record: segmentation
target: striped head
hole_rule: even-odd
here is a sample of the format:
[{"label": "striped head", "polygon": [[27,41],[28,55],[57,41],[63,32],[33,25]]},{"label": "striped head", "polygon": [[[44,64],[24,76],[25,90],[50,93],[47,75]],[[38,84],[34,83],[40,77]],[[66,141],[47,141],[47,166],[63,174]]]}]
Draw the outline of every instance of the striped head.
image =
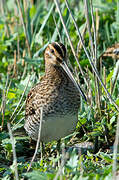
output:
[{"label": "striped head", "polygon": [[54,42],[50,44],[49,44],[46,49],[44,54],[45,58],[45,62],[46,64],[50,64],[58,66],[64,62],[62,61],[66,61],[66,49],[65,47],[62,43]]},{"label": "striped head", "polygon": [[74,78],[69,68],[68,67],[66,62],[67,58],[67,54],[65,46],[62,43],[54,42],[50,44],[49,44],[46,49],[44,54],[45,60],[45,68],[48,69],[46,68],[50,69],[49,67],[53,66],[51,65],[56,66],[60,66],[66,73],[69,77],[71,81],[72,81],[79,91],[79,92],[86,101],[86,99],[85,94],[84,94],[79,85]]}]

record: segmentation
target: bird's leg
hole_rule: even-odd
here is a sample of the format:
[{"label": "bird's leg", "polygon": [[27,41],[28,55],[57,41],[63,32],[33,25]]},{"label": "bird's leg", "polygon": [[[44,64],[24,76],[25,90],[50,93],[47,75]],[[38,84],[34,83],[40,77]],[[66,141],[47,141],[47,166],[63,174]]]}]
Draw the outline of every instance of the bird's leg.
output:
[{"label": "bird's leg", "polygon": [[57,141],[57,153],[58,163],[58,167],[60,167],[60,157],[59,159],[60,155],[60,149],[61,139]]}]

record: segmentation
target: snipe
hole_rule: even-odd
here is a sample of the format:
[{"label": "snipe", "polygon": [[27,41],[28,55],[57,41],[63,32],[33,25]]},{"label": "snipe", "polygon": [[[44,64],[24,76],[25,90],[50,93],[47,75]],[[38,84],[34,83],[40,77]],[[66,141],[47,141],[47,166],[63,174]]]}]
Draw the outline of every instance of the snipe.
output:
[{"label": "snipe", "polygon": [[102,57],[112,57],[114,59],[119,59],[119,43],[117,43],[113,44],[110,48],[109,46],[106,50],[102,55]]},{"label": "snipe", "polygon": [[32,139],[37,140],[40,121],[40,110],[42,106],[43,108],[43,118],[42,123],[41,136],[40,140],[43,142],[48,142],[54,140],[58,140],[72,133],[74,130],[76,126],[78,119],[78,111],[80,104],[80,95],[82,95],[85,99],[85,96],[76,82],[66,64],[67,55],[66,54],[66,50],[65,46],[61,43],[54,42],[54,43],[48,45],[48,46],[45,51],[44,55],[45,61],[45,74],[40,83],[39,83],[33,88],[32,88],[27,97],[26,104],[25,122],[25,126],[24,126],[27,132]]}]

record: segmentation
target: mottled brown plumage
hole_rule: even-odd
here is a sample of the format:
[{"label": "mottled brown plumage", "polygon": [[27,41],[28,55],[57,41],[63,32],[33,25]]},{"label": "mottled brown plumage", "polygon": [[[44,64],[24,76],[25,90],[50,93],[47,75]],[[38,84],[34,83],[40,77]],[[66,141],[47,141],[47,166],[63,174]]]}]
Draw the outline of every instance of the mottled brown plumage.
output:
[{"label": "mottled brown plumage", "polygon": [[119,43],[117,43],[113,45],[112,46],[107,48],[106,50],[102,55],[102,57],[111,57],[115,59],[119,59]]},{"label": "mottled brown plumage", "polygon": [[32,139],[37,140],[38,136],[38,131],[40,123],[40,108],[43,107],[43,117],[41,133],[41,141],[46,142],[53,140],[59,140],[59,139],[68,135],[73,132],[76,126],[76,124],[78,120],[78,111],[80,104],[80,94],[78,89],[74,83],[69,77],[63,68],[62,65],[66,60],[66,50],[64,45],[60,43],[51,43],[53,44],[49,44],[45,51],[44,58],[45,56],[45,75],[42,79],[40,83],[39,83],[33,88],[32,88],[27,97],[26,103],[25,124],[25,128],[27,132]]}]

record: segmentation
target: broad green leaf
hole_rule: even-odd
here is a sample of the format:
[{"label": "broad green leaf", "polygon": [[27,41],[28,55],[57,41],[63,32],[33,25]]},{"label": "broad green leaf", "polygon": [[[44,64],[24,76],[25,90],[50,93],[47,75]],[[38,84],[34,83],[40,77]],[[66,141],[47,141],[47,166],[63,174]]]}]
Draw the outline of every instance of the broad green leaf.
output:
[{"label": "broad green leaf", "polygon": [[7,95],[8,99],[10,99],[17,97],[16,96],[16,94],[11,92],[8,92],[8,97]]}]

